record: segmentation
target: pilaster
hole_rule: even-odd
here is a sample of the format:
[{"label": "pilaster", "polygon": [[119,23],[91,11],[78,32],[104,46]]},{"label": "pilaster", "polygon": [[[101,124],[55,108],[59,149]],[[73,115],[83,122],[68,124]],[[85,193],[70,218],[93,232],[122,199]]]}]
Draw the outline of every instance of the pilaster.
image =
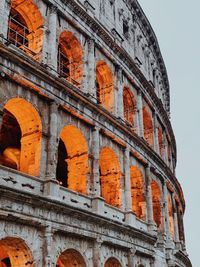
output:
[{"label": "pilaster", "polygon": [[124,112],[123,95],[123,91],[122,74],[122,68],[118,65],[116,66],[115,67],[116,77],[115,100],[115,110],[116,116],[122,119],[124,119]]},{"label": "pilaster", "polygon": [[143,110],[142,95],[141,91],[138,91],[137,100],[137,110],[138,124],[137,122],[138,127],[137,132],[140,137],[144,137],[144,132],[143,117]]}]

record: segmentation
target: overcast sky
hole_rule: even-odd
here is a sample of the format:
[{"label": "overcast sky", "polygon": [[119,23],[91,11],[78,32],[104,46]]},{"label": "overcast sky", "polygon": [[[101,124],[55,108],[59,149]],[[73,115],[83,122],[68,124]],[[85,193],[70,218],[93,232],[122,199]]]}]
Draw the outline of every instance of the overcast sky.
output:
[{"label": "overcast sky", "polygon": [[158,40],[168,73],[171,91],[171,119],[176,138],[178,150],[178,162],[176,172],[184,191],[186,202],[186,211],[184,220],[185,224],[185,229],[187,250],[194,267],[200,267],[200,179],[199,175],[200,161],[200,68],[200,0],[138,0],[149,20],[157,36]]}]

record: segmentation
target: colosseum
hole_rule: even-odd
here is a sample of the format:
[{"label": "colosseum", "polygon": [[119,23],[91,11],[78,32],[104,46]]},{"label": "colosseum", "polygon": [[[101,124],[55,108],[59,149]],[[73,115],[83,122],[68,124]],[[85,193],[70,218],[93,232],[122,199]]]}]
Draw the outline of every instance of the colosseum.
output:
[{"label": "colosseum", "polygon": [[0,0],[0,200],[0,267],[7,267],[183,267],[191,267],[185,244],[183,218],[185,207],[183,192],[175,174],[176,160],[176,144],[170,120],[170,99],[169,84],[166,70],[156,37],[151,26],[137,0]]}]

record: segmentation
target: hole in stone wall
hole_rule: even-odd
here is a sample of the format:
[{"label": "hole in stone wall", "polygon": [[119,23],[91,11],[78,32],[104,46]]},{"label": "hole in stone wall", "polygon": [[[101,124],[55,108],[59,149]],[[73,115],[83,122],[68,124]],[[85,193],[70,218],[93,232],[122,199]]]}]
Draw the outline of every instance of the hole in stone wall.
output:
[{"label": "hole in stone wall", "polygon": [[14,45],[25,51],[28,54],[38,60],[40,59],[43,42],[43,29],[44,21],[38,8],[31,0],[24,1],[22,0],[11,0],[11,9],[9,18],[8,29],[8,40]]},{"label": "hole in stone wall", "polygon": [[144,137],[147,142],[150,146],[153,146],[153,126],[152,117],[150,113],[150,111],[148,111],[146,107],[143,107],[143,116],[144,132]]},{"label": "hole in stone wall", "polygon": [[71,267],[75,267],[73,266],[80,267],[86,267],[86,265],[83,256],[77,251],[73,249],[69,249],[65,251],[60,255],[60,256],[56,264],[56,267],[66,267],[64,266]]},{"label": "hole in stone wall", "polygon": [[85,138],[79,129],[72,125],[68,125],[63,128],[60,135],[60,139],[58,149],[58,158],[56,174],[57,175],[57,179],[61,185],[70,189],[76,191],[80,193],[87,194],[87,189],[88,179],[87,179],[89,171],[88,162],[88,147]]},{"label": "hole in stone wall", "polygon": [[80,87],[82,81],[83,75],[83,51],[79,41],[78,40],[74,35],[73,33],[66,31],[60,34],[58,50],[58,55],[57,59],[58,67],[58,71],[61,76],[65,78],[76,86]]},{"label": "hole in stone wall", "polygon": [[131,180],[131,189],[132,205],[132,209],[134,213],[135,213],[137,217],[143,220],[146,220],[146,204],[144,194],[144,180],[142,174],[138,168],[136,166],[132,166],[130,170]]},{"label": "hole in stone wall", "polygon": [[124,87],[123,94],[123,98],[124,112],[124,116],[125,120],[131,124],[132,126],[134,123],[134,116],[136,109],[136,104],[133,93],[131,91],[128,87]]},{"label": "hole in stone wall", "polygon": [[153,212],[154,220],[158,228],[161,224],[161,212],[162,214],[161,207],[161,194],[159,186],[156,181],[152,181],[151,184],[152,196]]},{"label": "hole in stone wall", "polygon": [[31,251],[30,250],[27,246],[24,241],[18,238],[17,238],[8,237],[1,240],[0,241],[0,266],[2,267],[6,267],[17,266],[24,267],[28,266],[33,267],[35,266]]},{"label": "hole in stone wall", "polygon": [[111,205],[116,207],[120,207],[122,199],[121,198],[121,185],[120,178],[121,180],[120,164],[118,159],[116,155],[113,150],[107,147],[105,147],[101,150],[100,157],[100,174],[101,190],[101,194],[107,203]]},{"label": "hole in stone wall", "polygon": [[118,260],[114,258],[111,258],[107,260],[104,266],[105,267],[121,267],[121,265]]},{"label": "hole in stone wall", "polygon": [[42,127],[40,118],[37,112],[30,103],[25,100],[21,98],[13,98],[8,101],[4,107],[3,113],[4,111],[3,117],[0,135],[0,163],[5,166],[13,168],[28,174],[38,176],[40,173],[40,163],[41,149]]},{"label": "hole in stone wall", "polygon": [[97,62],[96,69],[96,86],[98,103],[99,103],[109,111],[112,112],[114,111],[114,82],[112,73],[110,67],[103,61],[101,60]]}]

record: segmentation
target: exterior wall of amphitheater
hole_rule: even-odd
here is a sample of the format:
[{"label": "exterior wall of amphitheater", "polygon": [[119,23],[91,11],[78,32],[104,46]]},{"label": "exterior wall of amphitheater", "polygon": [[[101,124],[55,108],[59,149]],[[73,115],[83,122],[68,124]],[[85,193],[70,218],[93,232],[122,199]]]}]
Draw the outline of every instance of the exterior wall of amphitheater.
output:
[{"label": "exterior wall of amphitheater", "polygon": [[168,79],[165,67],[155,35],[139,4],[133,0],[101,0],[97,1],[71,0],[0,0],[0,7],[0,200],[0,266],[5,267],[11,266],[58,267],[68,266],[107,267],[191,267],[185,247],[183,219],[185,207],[183,192],[175,174],[176,160],[176,144],[170,121],[170,100]]}]

